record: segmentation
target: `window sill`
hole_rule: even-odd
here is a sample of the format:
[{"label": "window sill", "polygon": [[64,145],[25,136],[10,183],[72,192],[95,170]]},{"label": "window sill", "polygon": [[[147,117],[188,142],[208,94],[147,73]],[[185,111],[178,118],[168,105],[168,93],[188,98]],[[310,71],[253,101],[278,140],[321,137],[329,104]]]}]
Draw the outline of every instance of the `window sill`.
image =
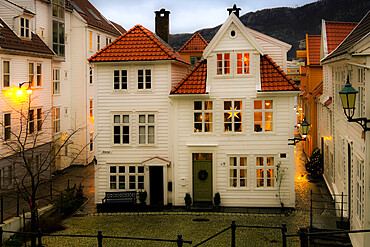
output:
[{"label": "window sill", "polygon": [[130,92],[126,89],[113,89],[112,94],[126,94]]},{"label": "window sill", "polygon": [[225,190],[228,191],[251,191],[254,190],[248,187],[243,188],[241,187],[229,187]]},{"label": "window sill", "polygon": [[157,148],[157,145],[155,144],[139,144],[138,143],[137,148]]},{"label": "window sill", "polygon": [[53,96],[61,96],[60,92],[59,94],[53,94]]},{"label": "window sill", "polygon": [[252,134],[257,135],[269,135],[273,136],[277,135],[277,133],[273,131],[269,132],[263,132],[265,131],[259,132],[254,132],[253,130]]},{"label": "window sill", "polygon": [[222,135],[239,135],[246,134],[246,133],[242,131],[243,132],[235,132],[229,131],[227,132],[222,132]]},{"label": "window sill", "polygon": [[137,91],[135,92],[142,94],[140,93],[145,94],[152,93],[153,92],[152,89],[137,89]]},{"label": "window sill", "polygon": [[130,148],[133,146],[130,144],[112,144],[111,147],[114,148]]}]

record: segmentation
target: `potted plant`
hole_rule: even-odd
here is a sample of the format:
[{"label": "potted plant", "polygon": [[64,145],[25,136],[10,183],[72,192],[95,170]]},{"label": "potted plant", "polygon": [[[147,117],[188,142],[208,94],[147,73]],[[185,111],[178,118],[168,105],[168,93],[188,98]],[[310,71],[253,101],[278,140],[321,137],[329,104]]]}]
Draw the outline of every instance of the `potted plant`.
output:
[{"label": "potted plant", "polygon": [[141,205],[145,205],[145,202],[147,198],[147,193],[144,189],[143,191],[139,191],[139,200]]},{"label": "potted plant", "polygon": [[187,192],[184,198],[187,209],[188,210],[189,210],[192,203],[192,199],[190,194],[188,193]]},{"label": "potted plant", "polygon": [[220,194],[219,192],[216,192],[214,198],[214,206],[216,210],[218,209],[221,203],[221,199]]}]

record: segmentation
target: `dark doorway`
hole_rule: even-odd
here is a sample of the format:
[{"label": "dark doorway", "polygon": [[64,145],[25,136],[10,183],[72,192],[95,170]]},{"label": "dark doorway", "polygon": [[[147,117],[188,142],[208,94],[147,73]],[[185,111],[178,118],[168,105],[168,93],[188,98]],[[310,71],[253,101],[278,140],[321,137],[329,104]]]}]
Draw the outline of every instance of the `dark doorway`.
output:
[{"label": "dark doorway", "polygon": [[163,205],[163,167],[161,166],[151,166],[149,171],[150,177],[150,205],[154,205],[158,206]]}]

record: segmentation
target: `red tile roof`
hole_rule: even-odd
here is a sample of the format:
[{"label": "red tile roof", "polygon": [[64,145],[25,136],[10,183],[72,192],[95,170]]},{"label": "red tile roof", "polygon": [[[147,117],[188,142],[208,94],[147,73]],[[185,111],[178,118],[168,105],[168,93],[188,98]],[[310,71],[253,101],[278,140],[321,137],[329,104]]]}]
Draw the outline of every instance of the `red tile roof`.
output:
[{"label": "red tile roof", "polygon": [[140,25],[136,25],[131,29],[88,59],[89,62],[101,62],[124,61],[142,61],[165,60],[176,60],[188,64],[188,62],[171,48],[168,44],[163,41],[156,35],[147,29]]},{"label": "red tile roof", "polygon": [[328,49],[328,53],[330,53],[347,37],[352,30],[356,27],[357,23],[351,22],[339,22],[327,21],[325,22],[326,28],[326,32]]},{"label": "red tile roof", "polygon": [[260,57],[260,63],[261,85],[261,91],[299,91],[298,87],[295,84],[275,62],[266,54],[266,55]]},{"label": "red tile roof", "polygon": [[312,100],[312,99],[320,97],[323,93],[323,81],[317,85],[313,91],[308,94],[306,98],[307,98],[308,101]]},{"label": "red tile roof", "polygon": [[198,63],[184,78],[171,90],[170,94],[205,94],[206,92],[206,86],[207,64],[207,60],[200,60]]},{"label": "red tile roof", "polygon": [[310,65],[320,65],[320,54],[321,40],[321,36],[319,35],[307,35],[306,38],[306,47],[308,55],[308,60],[307,64]]},{"label": "red tile roof", "polygon": [[54,52],[50,50],[50,48],[40,39],[38,35],[31,33],[31,39],[23,39],[18,37],[6,24],[1,18],[0,21],[0,49],[4,49],[15,50],[34,53],[43,54],[50,56],[54,55]]},{"label": "red tile roof", "polygon": [[208,42],[202,37],[200,33],[196,32],[179,50],[180,53],[186,53],[201,52],[205,49],[208,44]]},{"label": "red tile roof", "polygon": [[93,5],[87,0],[68,0],[67,2],[66,0],[66,5],[68,4],[73,7],[86,22],[90,25],[104,30],[112,33],[116,35],[122,35]]},{"label": "red tile roof", "polygon": [[[261,85],[261,91],[300,91],[295,84],[285,73],[268,55],[260,56],[260,63]],[[201,60],[189,73],[186,77],[179,82],[171,91],[171,94],[206,94],[206,86],[207,64],[206,60]]]}]

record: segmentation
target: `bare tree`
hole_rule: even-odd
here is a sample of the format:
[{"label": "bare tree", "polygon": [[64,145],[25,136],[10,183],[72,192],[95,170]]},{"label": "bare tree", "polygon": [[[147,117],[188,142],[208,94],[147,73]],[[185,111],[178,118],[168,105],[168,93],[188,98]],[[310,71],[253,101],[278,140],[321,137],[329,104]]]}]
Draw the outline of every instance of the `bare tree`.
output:
[{"label": "bare tree", "polygon": [[[45,111],[33,108],[29,99],[26,106],[22,104],[19,110],[10,105],[12,112],[12,120],[16,120],[9,126],[4,119],[0,124],[3,133],[0,135],[3,145],[0,155],[0,159],[7,159],[9,166],[13,167],[11,173],[13,186],[18,192],[23,200],[27,202],[31,215],[31,232],[37,232],[38,213],[38,192],[40,185],[43,181],[49,181],[57,163],[62,157],[62,150],[72,142],[72,137],[84,128],[79,128],[63,133],[53,134],[59,131],[60,123],[55,122],[56,114],[60,114],[54,109],[49,109]],[[75,152],[73,157],[68,160],[71,165],[78,156],[86,147],[86,145]],[[34,238],[30,244],[36,247],[36,242]]]}]

